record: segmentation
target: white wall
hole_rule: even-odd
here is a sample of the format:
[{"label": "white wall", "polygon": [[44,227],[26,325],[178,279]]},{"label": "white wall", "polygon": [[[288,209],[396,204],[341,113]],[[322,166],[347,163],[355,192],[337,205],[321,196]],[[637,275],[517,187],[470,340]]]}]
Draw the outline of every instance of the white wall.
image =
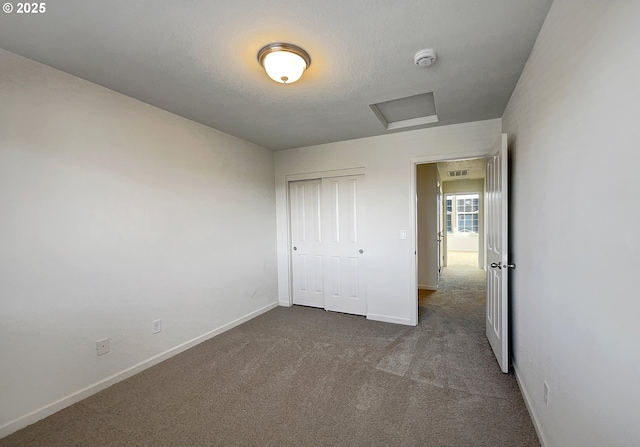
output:
[{"label": "white wall", "polygon": [[[272,152],[0,49],[0,298],[0,437],[206,337],[244,317],[254,315],[276,304],[275,213]],[[111,352],[97,358],[95,340],[111,337]],[[155,318],[163,321],[162,333],[151,335],[151,323]]]},{"label": "white wall", "polygon": [[[512,161],[512,258],[518,266],[512,273],[513,357],[520,381],[527,395],[547,446],[640,446],[640,303],[637,280],[640,269],[640,208],[637,196],[640,189],[640,127],[637,106],[640,102],[640,1],[601,1],[555,0],[524,71],[504,115],[503,129],[509,136]],[[543,402],[543,383],[546,379],[551,389],[548,409]]]},{"label": "white wall", "polygon": [[[366,186],[363,197],[366,202],[365,230],[362,235],[367,264],[367,288],[368,318],[407,324],[416,324],[417,319],[415,239],[413,208],[415,204],[415,196],[411,196],[412,182],[416,182],[411,159],[424,162],[486,155],[501,133],[501,119],[424,129],[277,152],[275,153],[278,272],[278,292],[280,305],[290,305],[289,252],[286,175],[359,167],[365,168]],[[408,230],[407,240],[400,240],[400,230]]]},{"label": "white wall", "polygon": [[418,225],[417,229],[418,263],[418,288],[437,290],[439,277],[438,270],[437,223],[437,195],[438,191],[437,176],[437,163],[419,164],[416,172],[417,186],[417,216]]},{"label": "white wall", "polygon": [[446,236],[448,245],[448,250],[453,251],[479,252],[479,238],[478,234],[469,234],[462,233],[458,234],[450,234]]}]

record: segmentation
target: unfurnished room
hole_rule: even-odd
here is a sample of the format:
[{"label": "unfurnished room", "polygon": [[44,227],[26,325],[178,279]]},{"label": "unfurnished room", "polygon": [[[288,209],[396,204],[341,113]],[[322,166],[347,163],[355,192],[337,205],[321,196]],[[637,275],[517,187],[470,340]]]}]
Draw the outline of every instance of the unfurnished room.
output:
[{"label": "unfurnished room", "polygon": [[640,302],[636,277],[640,269],[640,175],[640,128],[636,106],[640,101],[640,1],[631,0],[402,0],[398,2],[283,0],[104,1],[64,0],[26,3],[4,0],[0,17],[0,446],[200,446],[631,447],[640,445]]}]

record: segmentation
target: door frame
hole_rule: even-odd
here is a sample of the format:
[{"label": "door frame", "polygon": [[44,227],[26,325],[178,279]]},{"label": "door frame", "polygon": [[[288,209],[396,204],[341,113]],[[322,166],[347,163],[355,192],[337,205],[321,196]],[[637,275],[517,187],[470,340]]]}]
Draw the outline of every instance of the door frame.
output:
[{"label": "door frame", "polygon": [[[410,224],[412,228],[412,232],[414,251],[414,255],[410,261],[410,274],[412,278],[414,300],[413,313],[410,318],[410,324],[417,327],[418,321],[418,254],[417,233],[418,227],[417,214],[417,164],[424,164],[446,162],[460,160],[484,158],[489,156],[492,149],[491,147],[482,153],[475,153],[438,155],[415,157],[409,159],[410,179]],[[485,251],[486,249],[486,224],[484,228],[485,234]],[[486,252],[485,254],[485,265],[486,263]]]},{"label": "door frame", "polygon": [[288,272],[287,270],[289,288],[288,293],[288,307],[293,306],[293,267],[291,231],[291,211],[290,188],[290,183],[297,181],[349,176],[358,175],[365,175],[365,167],[356,167],[354,168],[349,168],[336,170],[320,171],[285,175],[286,194],[287,246]]}]

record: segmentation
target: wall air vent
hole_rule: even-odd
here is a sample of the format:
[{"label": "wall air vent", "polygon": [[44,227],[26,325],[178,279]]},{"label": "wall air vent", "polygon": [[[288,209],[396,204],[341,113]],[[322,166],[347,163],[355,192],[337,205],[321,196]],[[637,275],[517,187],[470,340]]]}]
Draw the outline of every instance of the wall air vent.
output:
[{"label": "wall air vent", "polygon": [[434,123],[438,122],[433,92],[372,104],[370,106],[372,110],[382,123],[387,130],[392,130]]},{"label": "wall air vent", "polygon": [[448,171],[448,176],[451,177],[460,177],[469,175],[469,171],[467,170],[457,170],[453,171]]}]

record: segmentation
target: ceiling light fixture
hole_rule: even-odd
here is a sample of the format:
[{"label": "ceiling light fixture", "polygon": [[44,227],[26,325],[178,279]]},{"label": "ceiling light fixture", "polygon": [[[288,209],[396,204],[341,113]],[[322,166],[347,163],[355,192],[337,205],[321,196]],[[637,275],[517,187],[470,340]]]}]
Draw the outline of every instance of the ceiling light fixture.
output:
[{"label": "ceiling light fixture", "polygon": [[279,83],[292,83],[298,80],[311,63],[311,59],[308,53],[298,46],[286,43],[277,42],[264,46],[258,53],[257,57],[259,62],[263,67],[270,78]]}]

